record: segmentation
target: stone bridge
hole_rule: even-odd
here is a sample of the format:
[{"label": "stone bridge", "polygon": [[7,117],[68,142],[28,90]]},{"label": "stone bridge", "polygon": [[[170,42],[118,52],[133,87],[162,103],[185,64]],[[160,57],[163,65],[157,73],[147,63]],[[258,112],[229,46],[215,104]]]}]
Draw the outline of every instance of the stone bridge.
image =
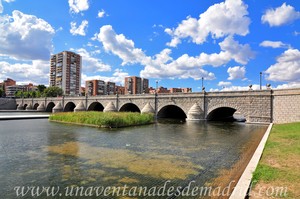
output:
[{"label": "stone bridge", "polygon": [[163,94],[123,95],[90,96],[74,97],[39,98],[16,99],[17,107],[18,110],[35,110],[48,112],[93,110],[98,111],[128,111],[145,113],[150,112],[154,113],[159,118],[185,118],[188,120],[217,120],[232,117],[235,112],[241,115],[243,115],[247,122],[269,123],[273,121],[273,100],[274,94],[272,90],[263,90],[261,91],[248,91],[216,92],[183,93],[177,94]]}]

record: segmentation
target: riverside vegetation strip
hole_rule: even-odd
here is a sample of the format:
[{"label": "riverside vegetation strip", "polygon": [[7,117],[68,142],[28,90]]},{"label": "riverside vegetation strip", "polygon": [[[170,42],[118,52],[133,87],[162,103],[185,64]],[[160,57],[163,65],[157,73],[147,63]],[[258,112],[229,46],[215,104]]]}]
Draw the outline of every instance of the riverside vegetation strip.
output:
[{"label": "riverside vegetation strip", "polygon": [[89,111],[86,111],[82,112],[65,112],[57,113],[50,115],[49,119],[50,121],[54,121],[68,123],[83,125],[99,127],[115,128],[141,125],[150,124],[154,122],[154,118],[153,114],[144,114],[129,112],[103,112]]},{"label": "riverside vegetation strip", "polygon": [[262,193],[272,192],[271,191],[270,187],[287,187],[287,195],[283,197],[273,195],[268,198],[300,198],[300,169],[300,123],[292,123],[290,124],[275,124],[273,127],[266,145],[261,159],[256,170],[253,175],[253,182],[255,185],[251,192],[251,198],[257,198],[252,196],[256,194],[257,195],[259,191]]}]

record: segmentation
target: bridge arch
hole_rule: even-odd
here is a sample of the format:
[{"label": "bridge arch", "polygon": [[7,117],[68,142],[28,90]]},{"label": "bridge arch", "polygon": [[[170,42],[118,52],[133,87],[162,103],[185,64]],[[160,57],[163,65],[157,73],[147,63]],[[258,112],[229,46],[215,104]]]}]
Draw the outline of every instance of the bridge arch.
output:
[{"label": "bridge arch", "polygon": [[178,106],[174,105],[167,105],[163,107],[158,111],[157,116],[159,118],[169,118],[182,119],[186,119],[187,117],[186,113],[183,110],[183,109]]},{"label": "bridge arch", "polygon": [[73,102],[68,102],[65,106],[64,108],[64,112],[73,112],[76,106]]},{"label": "bridge arch", "polygon": [[37,107],[40,105],[37,103],[35,103],[33,107],[33,110],[37,110]]},{"label": "bridge arch", "polygon": [[233,121],[235,120],[234,115],[235,113],[239,113],[239,120],[243,121],[246,120],[247,116],[246,111],[236,106],[228,105],[218,105],[220,106],[211,107],[208,111],[206,119],[210,121]]},{"label": "bridge arch", "polygon": [[123,105],[119,110],[119,112],[139,112],[139,113],[141,112],[140,108],[136,105],[132,103],[127,103]]},{"label": "bridge arch", "polygon": [[48,112],[52,112],[52,111],[55,106],[54,102],[49,102],[47,105],[46,110],[44,111]]},{"label": "bridge arch", "polygon": [[28,105],[29,104],[24,104],[23,108],[24,106],[24,110],[26,110],[26,108]]},{"label": "bridge arch", "polygon": [[99,111],[103,112],[104,108],[104,107],[101,103],[97,102],[92,102],[88,107],[88,111]]}]

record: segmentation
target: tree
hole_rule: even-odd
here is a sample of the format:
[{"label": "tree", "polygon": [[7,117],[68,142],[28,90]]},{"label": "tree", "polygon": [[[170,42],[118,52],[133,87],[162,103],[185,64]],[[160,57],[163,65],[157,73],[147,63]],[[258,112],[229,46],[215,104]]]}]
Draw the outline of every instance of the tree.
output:
[{"label": "tree", "polygon": [[44,92],[44,96],[47,97],[53,97],[62,96],[63,92],[63,90],[61,88],[57,87],[49,87],[45,89]]},{"label": "tree", "polygon": [[0,97],[2,97],[4,93],[3,89],[0,88]]},{"label": "tree", "polygon": [[40,93],[43,93],[46,88],[46,86],[44,85],[38,85],[37,88]]}]

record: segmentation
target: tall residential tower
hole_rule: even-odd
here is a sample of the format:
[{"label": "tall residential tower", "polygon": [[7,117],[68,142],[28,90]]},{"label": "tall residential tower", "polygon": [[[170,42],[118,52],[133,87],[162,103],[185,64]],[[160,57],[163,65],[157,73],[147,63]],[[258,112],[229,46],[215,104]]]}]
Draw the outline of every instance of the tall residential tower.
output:
[{"label": "tall residential tower", "polygon": [[82,60],[80,55],[69,51],[64,51],[62,52],[51,56],[50,65],[50,86],[56,86],[63,89],[64,94],[67,95],[80,95],[81,75]]}]

